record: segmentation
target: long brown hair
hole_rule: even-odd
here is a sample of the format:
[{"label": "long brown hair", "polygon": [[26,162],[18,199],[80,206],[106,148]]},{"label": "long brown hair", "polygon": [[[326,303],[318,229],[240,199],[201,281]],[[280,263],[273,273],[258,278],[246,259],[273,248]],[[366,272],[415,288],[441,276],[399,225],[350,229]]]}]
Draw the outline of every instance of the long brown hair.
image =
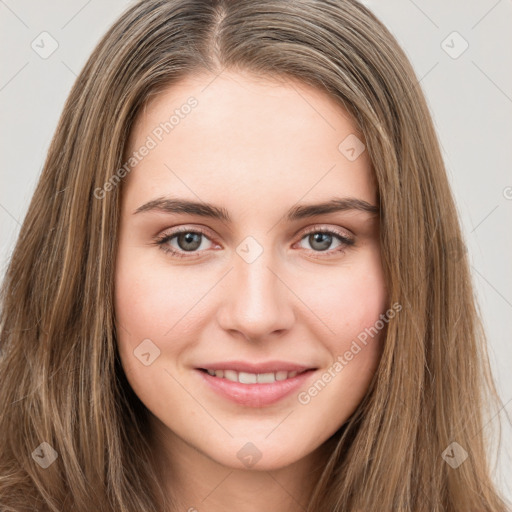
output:
[{"label": "long brown hair", "polygon": [[[426,512],[439,511],[506,511],[506,504],[492,482],[484,433],[486,406],[501,404],[489,370],[486,342],[474,301],[468,264],[456,212],[430,114],[411,65],[393,36],[371,12],[354,0],[142,0],[126,10],[99,43],[77,79],[68,98],[8,268],[2,289],[0,383],[0,507],[2,511],[153,512],[166,501],[150,456],[146,410],[131,389],[123,373],[117,352],[113,302],[113,280],[122,183],[98,194],[123,164],[128,138],[138,112],[149,98],[191,73],[207,71],[216,75],[225,69],[249,71],[257,75],[291,77],[318,88],[340,103],[355,120],[367,147],[378,186],[381,223],[381,253],[391,303],[402,304],[402,312],[389,324],[379,368],[362,403],[336,436],[334,448],[315,487],[307,512],[392,511]],[[460,463],[448,464],[449,456]]]}]

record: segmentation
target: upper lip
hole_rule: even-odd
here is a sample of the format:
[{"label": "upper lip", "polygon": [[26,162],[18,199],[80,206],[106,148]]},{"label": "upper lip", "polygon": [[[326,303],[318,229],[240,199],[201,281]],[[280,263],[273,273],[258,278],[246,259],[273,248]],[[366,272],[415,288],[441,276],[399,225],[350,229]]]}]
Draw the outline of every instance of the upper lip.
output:
[{"label": "upper lip", "polygon": [[257,374],[270,373],[274,373],[280,371],[286,371],[290,372],[295,371],[300,372],[314,368],[310,366],[283,361],[270,361],[257,363],[240,361],[225,361],[227,362],[209,363],[199,367],[200,369],[211,370],[231,370],[239,372],[244,372]]}]

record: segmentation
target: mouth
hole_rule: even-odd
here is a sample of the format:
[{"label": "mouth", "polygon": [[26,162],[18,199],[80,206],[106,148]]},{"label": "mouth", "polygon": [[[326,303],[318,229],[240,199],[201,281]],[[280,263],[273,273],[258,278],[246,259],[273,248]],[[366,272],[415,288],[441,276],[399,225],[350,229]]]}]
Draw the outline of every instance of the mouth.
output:
[{"label": "mouth", "polygon": [[270,384],[278,381],[282,381],[290,379],[309,371],[314,371],[314,369],[307,369],[299,371],[292,371],[280,370],[275,372],[255,373],[225,369],[216,370],[212,369],[199,368],[200,371],[204,372],[213,377],[224,379],[228,380],[232,382],[237,382],[243,384]]},{"label": "mouth", "polygon": [[247,371],[247,364],[242,370],[239,364],[235,369],[233,364],[230,369],[219,365],[210,365],[216,368],[196,368],[196,372],[207,386],[209,390],[214,391],[216,395],[242,406],[249,407],[265,407],[276,403],[288,396],[305,384],[318,368],[299,367],[295,365],[283,365],[289,368],[276,369],[273,365],[271,372],[268,366],[264,370]]}]

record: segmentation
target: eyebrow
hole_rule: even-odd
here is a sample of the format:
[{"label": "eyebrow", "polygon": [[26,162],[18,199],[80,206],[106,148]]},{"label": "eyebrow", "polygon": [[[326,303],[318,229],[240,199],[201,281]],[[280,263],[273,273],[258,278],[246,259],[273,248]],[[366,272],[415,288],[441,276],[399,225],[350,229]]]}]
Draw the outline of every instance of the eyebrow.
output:
[{"label": "eyebrow", "polygon": [[[190,214],[208,218],[217,219],[229,223],[233,222],[229,213],[225,208],[207,203],[175,198],[166,198],[162,197],[150,201],[137,208],[133,213],[136,214],[143,212],[158,212],[180,214]],[[378,215],[379,211],[379,207],[373,205],[363,200],[351,197],[344,198],[334,198],[328,201],[316,204],[306,204],[294,206],[286,213],[286,221],[293,221],[340,211],[359,211],[371,214],[373,216]]]}]

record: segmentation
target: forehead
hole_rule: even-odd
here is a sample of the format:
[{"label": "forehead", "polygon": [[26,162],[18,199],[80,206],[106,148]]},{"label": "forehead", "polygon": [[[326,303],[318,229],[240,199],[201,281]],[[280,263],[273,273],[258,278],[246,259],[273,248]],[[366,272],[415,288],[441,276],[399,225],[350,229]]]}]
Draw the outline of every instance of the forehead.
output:
[{"label": "forehead", "polygon": [[207,74],[188,76],[152,98],[139,114],[132,131],[127,149],[126,160],[145,146],[151,147],[131,170],[124,185],[126,201],[136,209],[138,202],[166,195],[178,195],[215,202],[231,202],[235,206],[246,207],[258,197],[260,207],[277,206],[275,201],[293,204],[307,194],[307,199],[327,199],[331,194],[358,197],[375,205],[376,191],[370,160],[365,150],[354,160],[346,150],[353,145],[358,153],[364,148],[361,136],[348,113],[332,98],[322,91],[294,80],[261,78],[253,75],[224,71],[218,76]]}]

